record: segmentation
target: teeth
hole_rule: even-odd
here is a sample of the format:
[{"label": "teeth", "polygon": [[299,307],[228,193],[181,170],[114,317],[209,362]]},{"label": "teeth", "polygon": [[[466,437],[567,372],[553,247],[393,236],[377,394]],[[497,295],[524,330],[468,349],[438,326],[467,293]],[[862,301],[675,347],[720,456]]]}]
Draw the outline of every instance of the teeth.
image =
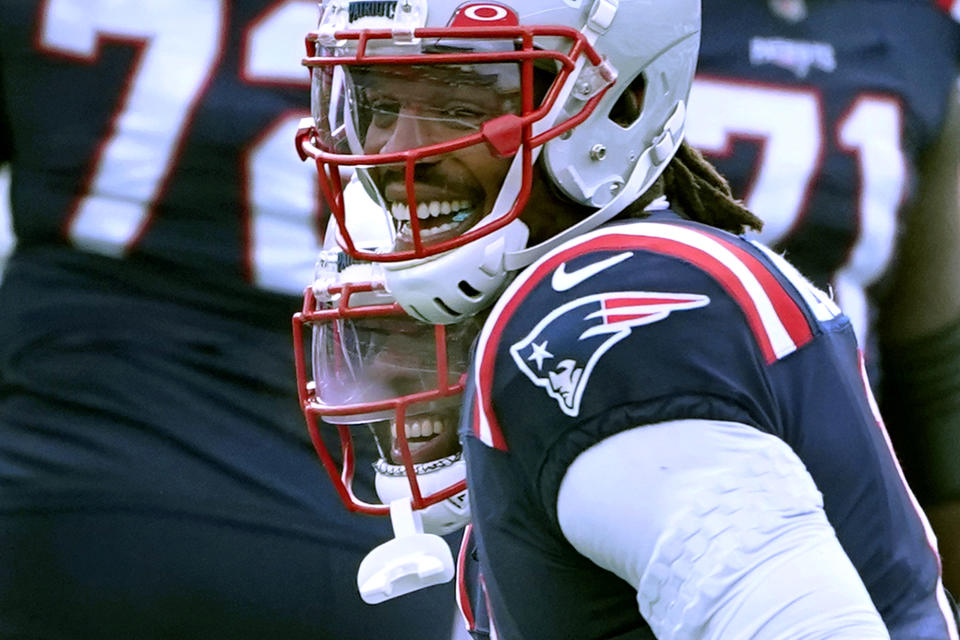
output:
[{"label": "teeth", "polygon": [[[465,200],[457,200],[453,201],[434,201],[419,203],[417,207],[417,217],[420,219],[426,219],[443,215],[448,215],[454,212],[459,212],[465,215],[469,213],[470,206],[470,202]],[[391,215],[397,220],[402,221],[410,221],[410,214],[408,204],[401,202],[394,202],[390,204]]]},{"label": "teeth", "polygon": [[[442,419],[437,418],[433,419],[425,417],[405,424],[405,434],[407,439],[433,436],[443,433],[446,427]],[[393,435],[396,437],[396,425],[392,424],[394,431]]]},{"label": "teeth", "polygon": [[[420,234],[421,240],[428,240],[433,237],[456,228],[459,221],[455,221],[453,222],[445,223],[429,229],[421,229]],[[408,226],[404,225],[400,230],[400,234],[403,239],[409,242],[412,242],[412,229]]]},{"label": "teeth", "polygon": [[405,203],[397,202],[391,203],[391,213],[396,220],[409,221],[410,219],[409,207]]}]

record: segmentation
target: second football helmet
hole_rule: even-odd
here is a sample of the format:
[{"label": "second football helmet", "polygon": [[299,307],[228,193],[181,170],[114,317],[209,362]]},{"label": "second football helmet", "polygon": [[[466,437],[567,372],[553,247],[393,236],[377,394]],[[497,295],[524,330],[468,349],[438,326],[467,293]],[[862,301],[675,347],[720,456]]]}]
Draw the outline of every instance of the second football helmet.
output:
[{"label": "second football helmet", "polygon": [[[378,515],[390,514],[390,504],[401,498],[409,502],[426,532],[442,535],[461,528],[470,519],[464,469],[457,432],[470,345],[479,331],[479,320],[449,326],[424,324],[408,316],[383,287],[376,264],[354,263],[341,251],[326,251],[321,255],[314,284],[306,290],[302,311],[294,315],[293,326],[299,396],[313,444],[345,505],[351,510]],[[356,494],[353,486],[358,438],[372,438],[376,441],[378,456],[374,463],[376,498]]]}]

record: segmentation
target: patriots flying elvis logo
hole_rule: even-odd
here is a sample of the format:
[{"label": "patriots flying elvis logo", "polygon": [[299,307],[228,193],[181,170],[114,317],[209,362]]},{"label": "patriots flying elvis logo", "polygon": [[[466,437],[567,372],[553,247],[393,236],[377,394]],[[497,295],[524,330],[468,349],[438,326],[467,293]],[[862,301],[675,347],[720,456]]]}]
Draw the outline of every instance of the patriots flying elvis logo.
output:
[{"label": "patriots flying elvis logo", "polygon": [[[708,305],[711,301],[706,295],[651,292],[625,291],[590,295],[573,300],[552,311],[538,323],[528,335],[510,347],[510,352],[519,369],[537,386],[543,388],[550,397],[555,399],[564,413],[574,417],[579,414],[581,398],[594,368],[602,356],[618,342],[627,337],[633,328],[662,320],[675,311],[694,309]],[[569,344],[570,336],[578,336],[576,344]]]}]

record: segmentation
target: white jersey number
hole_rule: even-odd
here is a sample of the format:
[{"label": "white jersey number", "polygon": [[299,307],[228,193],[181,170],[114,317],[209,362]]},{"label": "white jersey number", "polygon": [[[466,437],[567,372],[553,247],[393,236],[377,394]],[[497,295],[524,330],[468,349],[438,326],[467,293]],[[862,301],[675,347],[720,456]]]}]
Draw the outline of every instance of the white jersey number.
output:
[{"label": "white jersey number", "polygon": [[906,189],[906,167],[901,145],[902,111],[900,103],[887,96],[865,94],[855,99],[833,130],[828,130],[820,94],[813,89],[741,83],[718,79],[696,78],[691,94],[687,131],[688,142],[710,155],[729,155],[734,139],[754,139],[763,143],[752,180],[743,196],[746,205],[766,222],[759,239],[769,245],[783,239],[804,217],[811,188],[820,173],[827,143],[857,158],[859,177],[857,211],[858,235],[847,260],[837,271],[833,282],[841,307],[851,319],[862,342],[866,336],[867,319],[865,289],[886,270],[895,248],[897,214]]},{"label": "white jersey number", "polygon": [[[46,0],[40,31],[40,45],[46,50],[95,64],[102,38],[129,41],[141,48],[106,138],[99,148],[85,193],[68,220],[68,235],[76,245],[108,255],[122,256],[135,245],[151,220],[154,206],[175,165],[195,109],[219,63],[223,51],[227,0],[133,0],[91,3],[84,0]],[[250,274],[255,284],[277,290],[299,293],[311,277],[320,239],[314,174],[310,165],[300,162],[292,146],[298,120],[308,113],[285,113],[249,145],[244,164],[246,171]],[[316,20],[316,2],[305,0],[285,0],[266,12],[246,31],[242,72],[245,82],[308,86],[306,72],[299,64],[303,34]]]}]

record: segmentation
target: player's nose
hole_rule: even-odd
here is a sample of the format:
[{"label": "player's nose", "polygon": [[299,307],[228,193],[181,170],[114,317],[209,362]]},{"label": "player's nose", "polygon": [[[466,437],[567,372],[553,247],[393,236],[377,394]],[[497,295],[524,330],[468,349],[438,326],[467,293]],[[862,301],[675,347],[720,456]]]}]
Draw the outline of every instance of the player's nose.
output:
[{"label": "player's nose", "polygon": [[398,113],[389,136],[381,151],[383,153],[400,152],[425,146],[437,142],[431,139],[428,125],[423,120],[415,107],[402,107]]}]

